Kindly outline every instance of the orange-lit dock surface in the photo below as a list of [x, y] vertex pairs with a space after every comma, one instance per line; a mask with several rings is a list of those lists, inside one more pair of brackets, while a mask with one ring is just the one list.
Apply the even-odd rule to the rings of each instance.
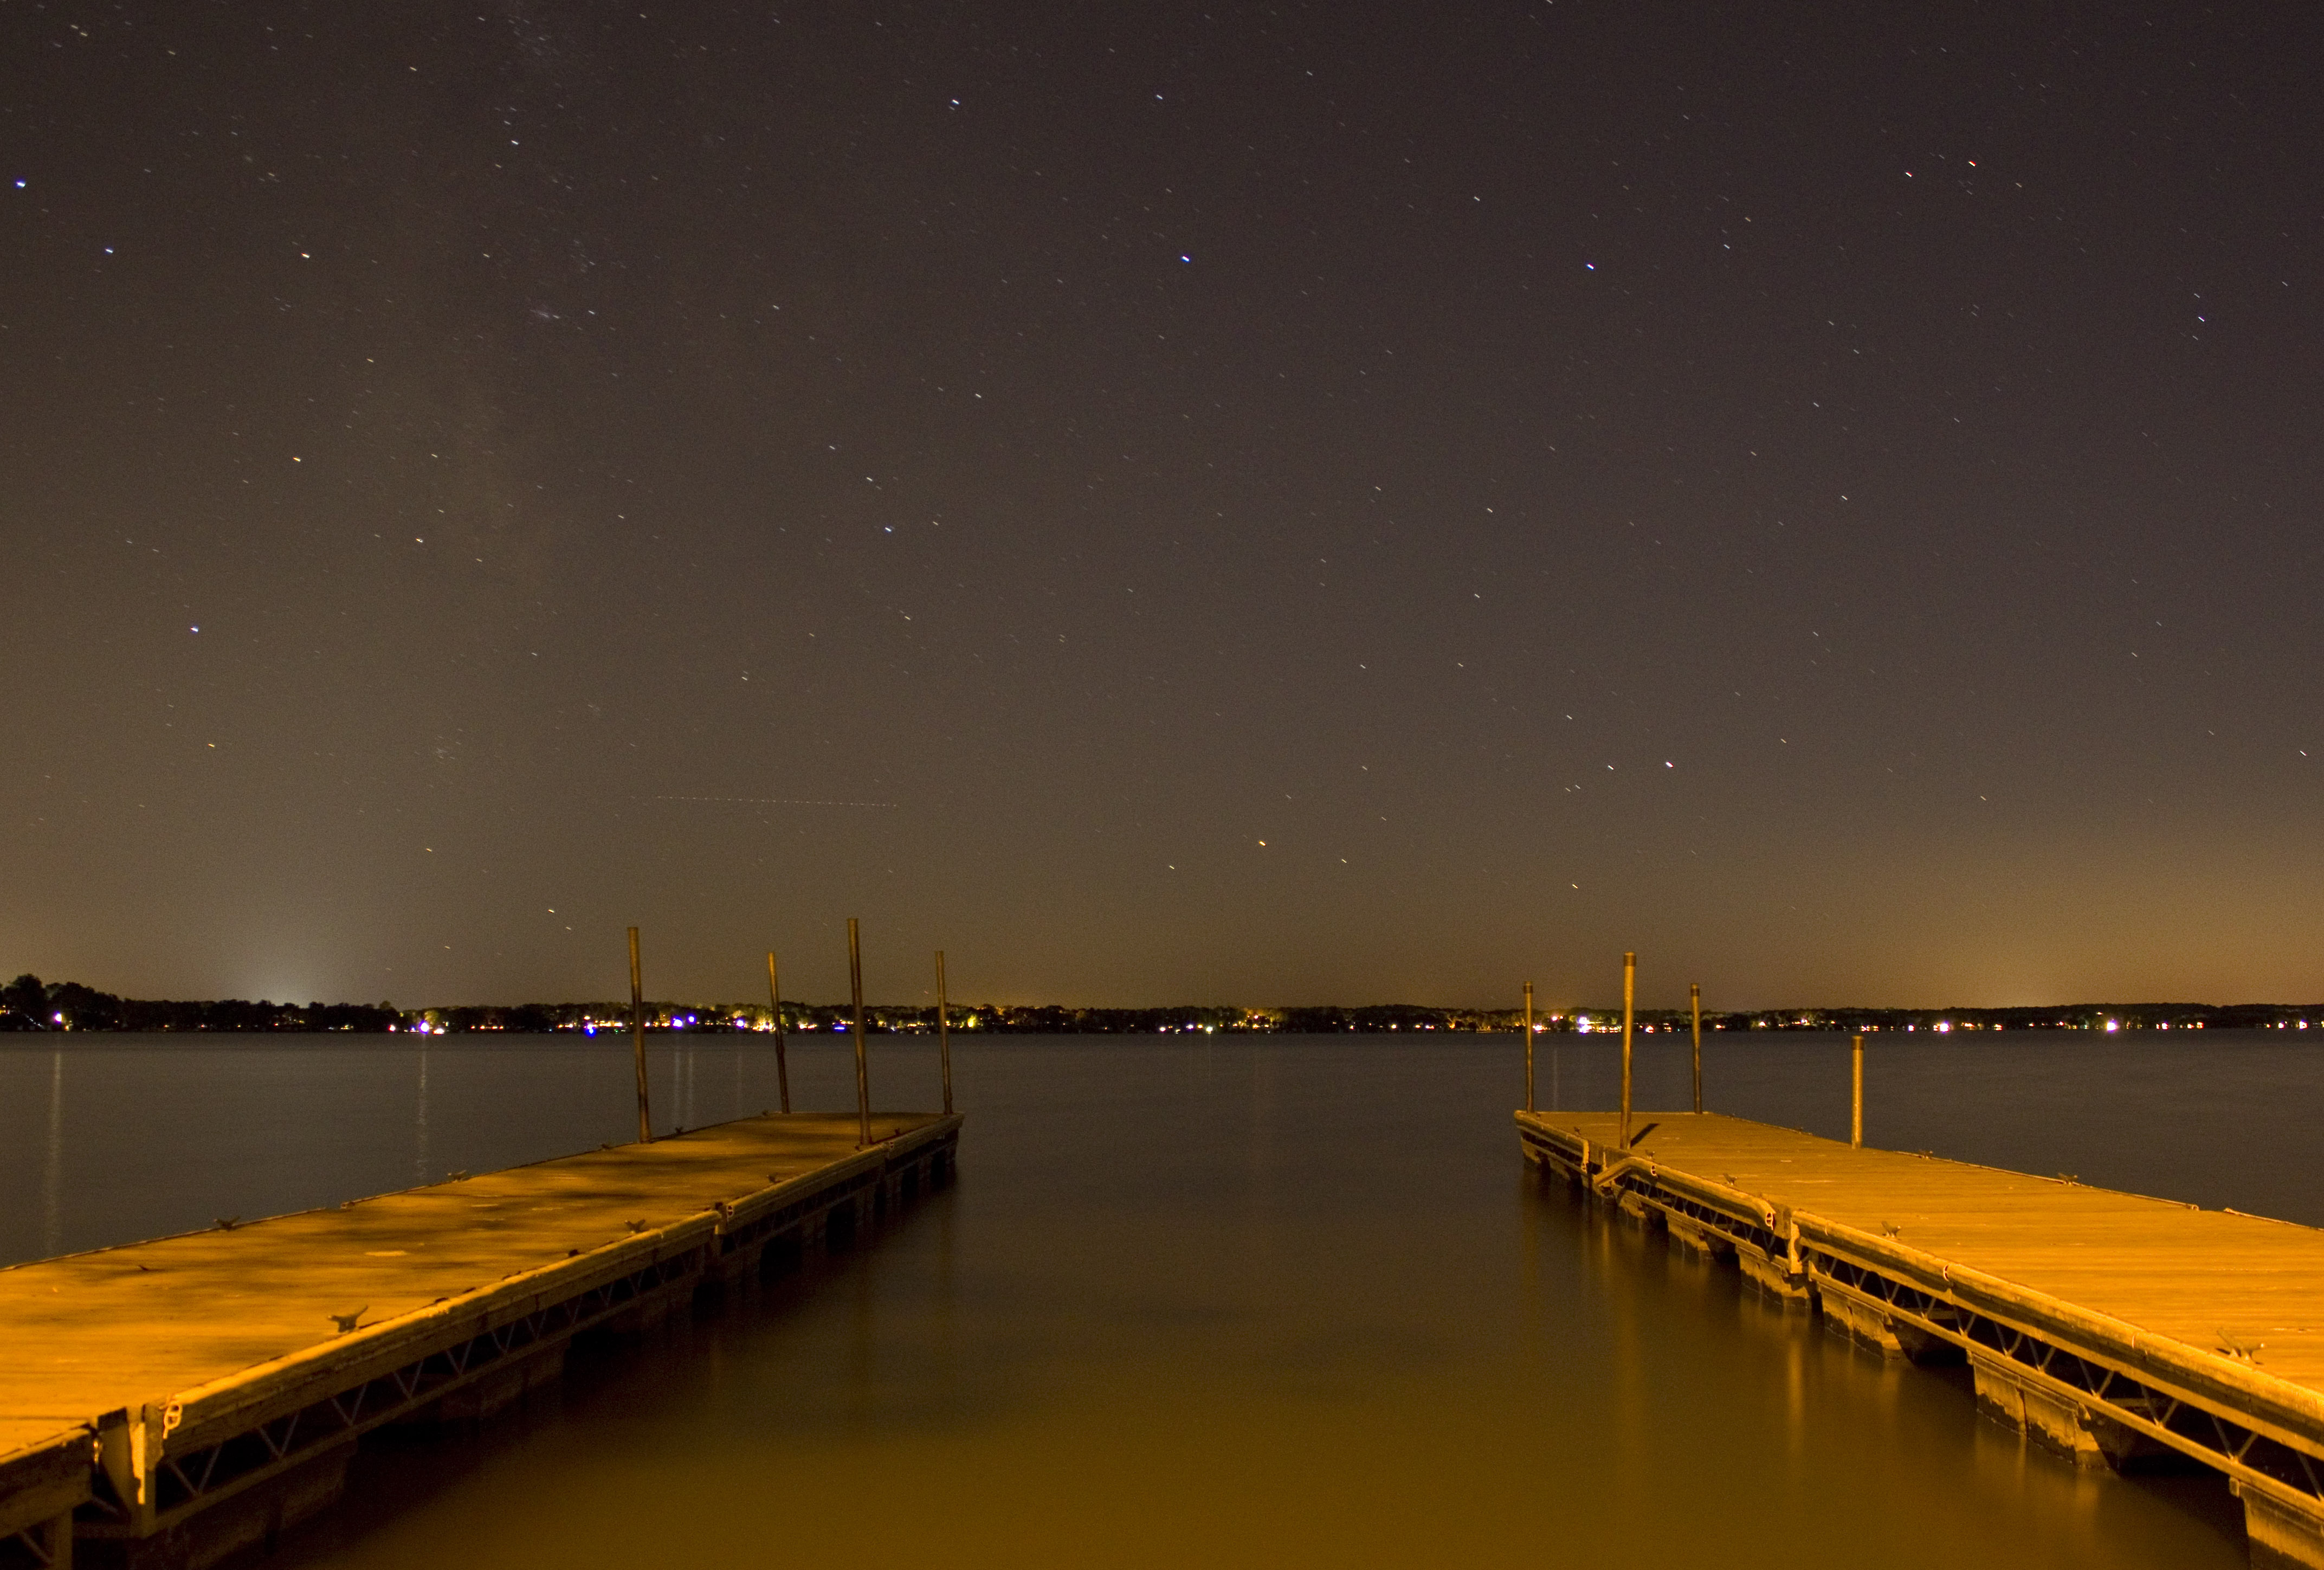
[[733, 1281], [857, 1232], [951, 1177], [960, 1118], [880, 1113], [865, 1150], [853, 1113], [770, 1115], [239, 1225], [0, 1270], [0, 1566], [69, 1563], [198, 1567], [275, 1533], [337, 1496], [357, 1436], [385, 1423], [479, 1418], [561, 1373], [565, 1349], [577, 1333], [643, 1329], [706, 1283]]
[[2177, 1452], [2225, 1473], [2241, 1500], [2255, 1553], [2303, 1566], [2324, 1566], [2324, 1231], [1925, 1156], [1868, 1149], [1715, 1113], [1634, 1113], [1625, 1150], [1617, 1113], [1518, 1113], [1518, 1130], [1526, 1159], [1694, 1250], [1733, 1259], [1753, 1284], [1868, 1349], [1916, 1361], [1968, 1360], [1981, 1408], [2085, 1465], [2121, 1466]]

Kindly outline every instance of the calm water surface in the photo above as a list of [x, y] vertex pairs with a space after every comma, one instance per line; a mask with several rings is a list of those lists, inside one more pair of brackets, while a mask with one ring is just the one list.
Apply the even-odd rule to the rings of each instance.
[[[2239, 1513], [2218, 1482], [2081, 1477], [1975, 1417], [1964, 1380], [1881, 1365], [1760, 1307], [1725, 1270], [1701, 1266], [1524, 1179], [1508, 1114], [1522, 1086], [1514, 1038], [1014, 1039], [964, 1042], [955, 1067], [966, 1127], [960, 1181], [862, 1248], [630, 1356], [575, 1365], [558, 1401], [467, 1438], [365, 1452], [355, 1497], [276, 1561], [328, 1566], [764, 1564], [1070, 1565], [1499, 1565], [1595, 1555], [1668, 1565], [2242, 1565]], [[626, 1043], [525, 1038], [482, 1046], [115, 1037], [0, 1044], [0, 1259], [17, 1260], [312, 1205], [620, 1140], [632, 1120]], [[2315, 1133], [2324, 1104], [2324, 1052], [2277, 1032], [1873, 1039], [1867, 1133], [1876, 1142], [2324, 1224]], [[1788, 1035], [1707, 1045], [1711, 1105], [1829, 1134], [1846, 1127], [1845, 1039]], [[755, 1038], [655, 1049], [657, 1121], [694, 1126], [772, 1104], [773, 1059]], [[1616, 1094], [1616, 1049], [1603, 1039], [1561, 1038], [1540, 1059], [1543, 1104], [1603, 1107]], [[818, 1039], [793, 1048], [798, 1105], [852, 1104], [845, 1046]], [[874, 1098], [884, 1106], [934, 1101], [932, 1053], [878, 1040]], [[1683, 1104], [1683, 1043], [1641, 1039], [1640, 1106]]]

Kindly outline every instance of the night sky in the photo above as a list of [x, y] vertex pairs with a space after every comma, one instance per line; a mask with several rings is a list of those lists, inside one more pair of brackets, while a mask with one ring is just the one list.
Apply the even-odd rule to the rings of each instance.
[[920, 999], [943, 946], [957, 998], [1081, 1002], [1484, 1002], [1608, 1001], [1634, 947], [1644, 1002], [1923, 1004], [2324, 996], [2324, 562], [2323, 12], [2303, 5], [1209, 5], [24, 4], [0, 4], [0, 965], [132, 994], [447, 1002], [618, 996], [636, 923], [654, 996], [751, 998], [776, 947], [792, 996], [844, 995], [844, 917], [861, 916], [874, 998]]

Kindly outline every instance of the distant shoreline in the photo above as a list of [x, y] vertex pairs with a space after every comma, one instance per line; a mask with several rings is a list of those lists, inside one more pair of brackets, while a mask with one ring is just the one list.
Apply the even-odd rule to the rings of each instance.
[[[393, 1004], [124, 999], [73, 983], [45, 984], [27, 974], [0, 988], [0, 1032], [459, 1034], [484, 1032], [600, 1034], [631, 1028], [626, 1002], [399, 1008]], [[1225, 1005], [1124, 1008], [977, 1004], [951, 1007], [951, 1030], [970, 1034], [1302, 1034], [1519, 1031], [1522, 1011], [1397, 1004], [1261, 1008]], [[2046, 1007], [1910, 1009], [1843, 1007], [1703, 1012], [1702, 1029], [1720, 1032], [1932, 1032], [2269, 1029], [2324, 1030], [2324, 1004], [2078, 1003]], [[696, 1034], [770, 1032], [775, 1024], [769, 1004], [646, 1003], [648, 1029]], [[1619, 1031], [1619, 1008], [1544, 1007], [1534, 1015], [1536, 1030], [1558, 1033]], [[934, 1006], [866, 1005], [866, 1027], [881, 1033], [931, 1033], [937, 1027]], [[849, 1006], [784, 1001], [782, 1028], [801, 1034], [830, 1033], [846, 1028]], [[1644, 1010], [1633, 1016], [1642, 1034], [1685, 1032], [1692, 1020], [1683, 1010]]]

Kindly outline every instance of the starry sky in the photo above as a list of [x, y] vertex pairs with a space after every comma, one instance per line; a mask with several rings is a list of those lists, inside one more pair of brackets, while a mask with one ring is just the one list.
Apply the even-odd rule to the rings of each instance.
[[137, 995], [493, 1002], [619, 995], [636, 923], [651, 994], [749, 999], [775, 947], [795, 996], [844, 995], [844, 918], [861, 916], [874, 997], [923, 998], [942, 946], [957, 997], [1006, 1001], [1483, 1003], [1606, 1002], [1637, 949], [1643, 1002], [1924, 1004], [2324, 996], [2319, 208], [2324, 13], [2300, 5], [1682, 5], [1635, 0], [1268, 5], [337, 3], [0, 4], [0, 965]]

